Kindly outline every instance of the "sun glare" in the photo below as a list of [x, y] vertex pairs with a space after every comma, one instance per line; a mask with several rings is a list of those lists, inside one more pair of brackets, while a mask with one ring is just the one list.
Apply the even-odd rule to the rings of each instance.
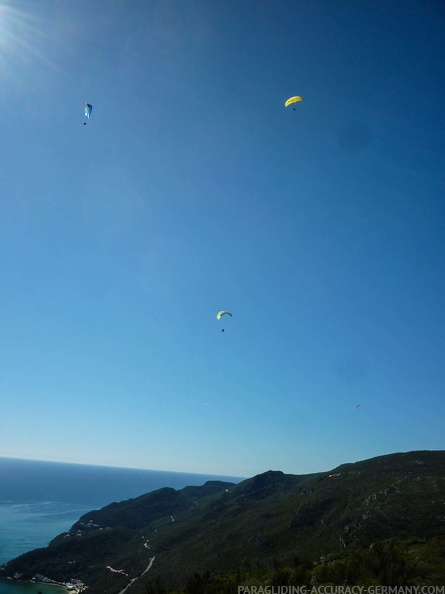
[[48, 52], [45, 46], [49, 39], [48, 30], [41, 18], [37, 18], [33, 12], [34, 4], [27, 2], [0, 0], [0, 79], [16, 79], [23, 75], [23, 66], [34, 67], [36, 61], [52, 65], [46, 56]]

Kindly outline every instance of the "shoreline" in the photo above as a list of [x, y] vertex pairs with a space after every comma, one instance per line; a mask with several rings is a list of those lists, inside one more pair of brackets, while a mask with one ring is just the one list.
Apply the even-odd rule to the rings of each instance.
[[11, 577], [5, 577], [1, 576], [0, 579], [0, 584], [3, 582], [13, 586], [16, 584], [19, 588], [21, 584], [25, 585], [35, 586], [36, 590], [40, 588], [46, 589], [46, 587], [50, 587], [52, 589], [58, 588], [61, 592], [68, 593], [75, 593], [77, 594], [82, 591], [75, 586], [71, 589], [67, 587], [64, 583], [52, 581], [53, 582], [40, 582], [33, 580], [25, 580], [15, 579]]

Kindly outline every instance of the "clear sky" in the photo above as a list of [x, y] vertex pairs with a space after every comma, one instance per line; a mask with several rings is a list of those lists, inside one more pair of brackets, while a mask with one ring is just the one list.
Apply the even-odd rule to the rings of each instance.
[[[0, 0], [0, 415], [0, 453], [4, 456], [168, 470], [248, 476], [271, 469], [297, 474], [327, 470], [337, 465], [397, 451], [444, 448], [445, 389], [445, 69], [445, 10], [442, 0], [179, 0]], [[285, 109], [285, 99], [300, 94], [305, 101]], [[93, 104], [92, 117], [84, 127], [84, 103]], [[216, 313], [224, 308], [234, 315], [217, 322]]]

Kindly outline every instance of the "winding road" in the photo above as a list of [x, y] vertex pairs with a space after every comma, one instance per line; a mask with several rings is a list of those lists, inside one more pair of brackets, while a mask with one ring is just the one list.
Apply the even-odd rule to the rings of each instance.
[[125, 588], [120, 591], [119, 594], [124, 594], [127, 590], [132, 584], [146, 573], [149, 571], [152, 566], [156, 556], [152, 556], [154, 557], [151, 557], [148, 565], [146, 568], [138, 577], [132, 578]]

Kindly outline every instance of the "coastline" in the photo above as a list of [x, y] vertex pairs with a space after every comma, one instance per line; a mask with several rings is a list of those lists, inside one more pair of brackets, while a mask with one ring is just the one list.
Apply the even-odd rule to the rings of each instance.
[[10, 577], [0, 577], [0, 594], [14, 592], [17, 594], [22, 594], [22, 592], [28, 594], [57, 594], [58, 591], [59, 594], [76, 593], [80, 590], [67, 588], [65, 584], [56, 582], [38, 582], [34, 580], [24, 580], [14, 579]]
[[[21, 580], [16, 578], [10, 577], [0, 577], [0, 594], [2, 594], [1, 583], [6, 584], [14, 589], [17, 588], [18, 591], [21, 585], [27, 590], [27, 594], [54, 594], [56, 588], [60, 590], [60, 594], [70, 593], [79, 594], [87, 589], [87, 587], [83, 582], [75, 583], [68, 582], [66, 583], [58, 582], [44, 578], [41, 582], [34, 579], [28, 580]], [[142, 573], [136, 577], [131, 579], [129, 583], [118, 593], [120, 594], [124, 594], [131, 585], [150, 570], [155, 560], [155, 556], [149, 558], [149, 563]], [[28, 586], [34, 587], [32, 590], [27, 587]]]

